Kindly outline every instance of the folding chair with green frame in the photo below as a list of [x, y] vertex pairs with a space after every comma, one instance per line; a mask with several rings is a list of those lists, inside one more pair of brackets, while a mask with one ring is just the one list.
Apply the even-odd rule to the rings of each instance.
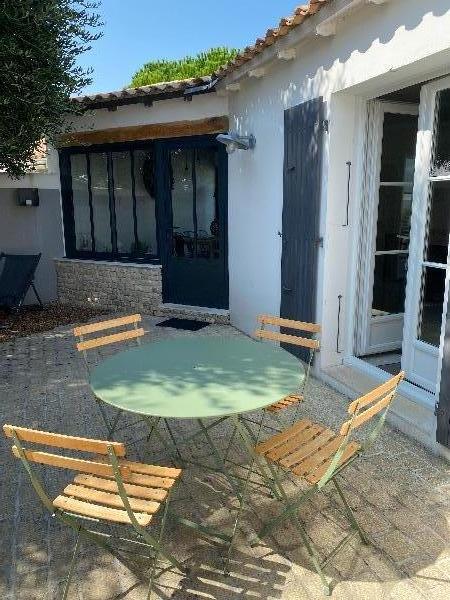
[[[372, 446], [381, 431], [389, 408], [394, 398], [399, 384], [404, 377], [404, 372], [400, 373], [366, 394], [351, 402], [348, 407], [348, 413], [352, 416], [342, 424], [338, 435], [329, 428], [306, 419], [298, 421], [290, 427], [254, 447], [254, 452], [259, 458], [263, 457], [272, 468], [271, 475], [278, 491], [277, 497], [285, 506], [284, 510], [269, 522], [265, 524], [258, 535], [258, 539], [263, 539], [280, 523], [289, 518], [297, 529], [323, 585], [324, 593], [329, 596], [331, 590], [323, 569], [339, 551], [357, 534], [366, 545], [370, 542], [358, 523], [348, 502], [336, 478], [350, 464]], [[330, 482], [334, 485], [343, 504], [345, 513], [350, 523], [352, 530], [331, 552], [325, 559], [321, 560], [318, 552], [298, 514], [299, 507], [316, 493], [321, 493]], [[295, 499], [289, 498], [282, 481], [280, 470], [294, 479], [299, 478], [310, 486]], [[355, 429], [372, 420], [378, 414], [378, 420], [363, 442], [350, 440]], [[267, 479], [267, 473], [261, 469], [261, 475]]]
[[[22, 463], [31, 481], [32, 486], [45, 507], [56, 520], [72, 529], [76, 535], [75, 546], [62, 596], [63, 600], [67, 597], [71, 580], [73, 576], [81, 539], [93, 542], [109, 552], [129, 569], [142, 581], [148, 581], [148, 600], [151, 596], [156, 575], [157, 562], [160, 556], [182, 572], [188, 572], [184, 566], [163, 547], [162, 540], [168, 509], [171, 490], [183, 472], [178, 469], [135, 462], [124, 459], [126, 451], [124, 443], [69, 436], [4, 424], [3, 429], [6, 436], [15, 440], [11, 451]], [[30, 463], [35, 463], [72, 470], [78, 472], [72, 483], [66, 486], [62, 493], [52, 500]], [[23, 442], [94, 454], [93, 458], [89, 459], [50, 453], [46, 451], [25, 448]], [[147, 529], [164, 503], [162, 518], [158, 535], [151, 534]], [[105, 527], [130, 527], [132, 538], [112, 534], [101, 530]], [[149, 577], [144, 574], [141, 567], [128, 557], [129, 552], [148, 561]]]
[[[278, 400], [264, 409], [265, 413], [270, 413], [271, 417], [281, 426], [285, 426], [284, 422], [277, 418], [278, 414], [290, 408], [295, 408], [290, 420], [291, 423], [294, 422], [297, 416], [300, 403], [304, 401], [312, 364], [314, 359], [315, 352], [319, 351], [320, 343], [317, 337], [321, 330], [320, 324], [297, 321], [270, 315], [258, 315], [257, 322], [261, 324], [260, 328], [256, 329], [253, 336], [261, 340], [268, 340], [282, 343], [302, 348], [304, 351], [305, 364], [304, 375], [298, 389], [283, 398]], [[288, 334], [281, 331], [282, 328], [305, 333], [310, 337], [305, 337], [298, 335]], [[269, 429], [279, 431], [279, 428], [273, 427], [266, 422], [263, 426]], [[279, 331], [265, 329], [267, 325], [276, 327], [280, 329]], [[249, 417], [244, 419], [258, 425], [260, 423]]]
[[[86, 369], [90, 374], [90, 365], [87, 356], [87, 352], [93, 349], [128, 340], [135, 340], [138, 345], [142, 342], [140, 338], [145, 334], [144, 328], [137, 326], [141, 321], [141, 314], [134, 314], [112, 319], [93, 323], [73, 328], [73, 334], [77, 339], [76, 346], [77, 350], [82, 353]], [[124, 427], [118, 428], [119, 420], [124, 412], [118, 409], [115, 414], [112, 420], [109, 419], [102, 400], [96, 397], [95, 399], [102, 419], [106, 427], [108, 439], [112, 437], [115, 431], [119, 430]], [[131, 329], [121, 330], [115, 333], [98, 337], [90, 337], [86, 339], [87, 335], [107, 330], [121, 328], [128, 325], [133, 325]], [[143, 420], [141, 419], [134, 423], [125, 425], [125, 428]]]

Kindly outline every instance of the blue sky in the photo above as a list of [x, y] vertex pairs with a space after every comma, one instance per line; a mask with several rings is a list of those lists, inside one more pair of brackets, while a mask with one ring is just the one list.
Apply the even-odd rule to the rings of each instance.
[[132, 74], [148, 60], [166, 58], [178, 58], [216, 46], [224, 45], [240, 48], [250, 44], [270, 27], [276, 26], [280, 18], [291, 14], [300, 1], [290, 0], [103, 0], [100, 12], [104, 22], [102, 38], [93, 44], [92, 50], [80, 57], [79, 62], [83, 67], [93, 67], [93, 84], [85, 89], [85, 93], [108, 91], [124, 88], [130, 82]]

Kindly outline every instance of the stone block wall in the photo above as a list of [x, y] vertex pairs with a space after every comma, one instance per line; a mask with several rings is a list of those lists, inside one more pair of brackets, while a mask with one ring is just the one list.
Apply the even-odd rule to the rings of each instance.
[[140, 265], [66, 259], [56, 259], [55, 264], [57, 276], [57, 297], [60, 302], [73, 305], [84, 305], [89, 304], [113, 311], [138, 311], [153, 314], [157, 312], [162, 301], [161, 265]]

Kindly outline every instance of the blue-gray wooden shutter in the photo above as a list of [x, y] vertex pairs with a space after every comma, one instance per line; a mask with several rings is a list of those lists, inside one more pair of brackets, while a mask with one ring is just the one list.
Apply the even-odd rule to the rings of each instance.
[[[319, 229], [321, 186], [322, 142], [324, 126], [323, 113], [323, 99], [319, 97], [286, 110], [284, 114], [284, 177], [282, 227], [281, 292], [280, 316], [296, 320], [312, 322], [316, 321], [316, 301], [318, 250], [320, 234]], [[285, 346], [288, 350], [304, 360], [308, 359], [309, 351], [297, 347]]]
[[437, 427], [436, 438], [439, 443], [450, 448], [450, 301], [447, 310], [446, 324], [444, 342], [440, 388], [439, 401], [436, 412], [437, 416]]

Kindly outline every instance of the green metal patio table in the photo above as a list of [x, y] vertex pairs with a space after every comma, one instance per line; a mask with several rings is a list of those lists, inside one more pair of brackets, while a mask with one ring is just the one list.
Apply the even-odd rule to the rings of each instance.
[[[92, 372], [90, 379], [91, 387], [97, 398], [119, 409], [142, 416], [154, 428], [155, 419], [191, 419], [199, 425], [198, 433], [204, 435], [221, 470], [226, 474], [224, 459], [209, 433], [210, 429], [226, 419], [231, 419], [252, 459], [256, 459], [253, 449], [255, 441], [247, 424], [239, 416], [263, 408], [298, 389], [304, 374], [301, 362], [279, 346], [257, 341], [242, 335], [219, 336], [207, 335], [190, 335], [152, 342], [118, 353], [100, 363]], [[230, 482], [242, 505], [246, 487], [241, 490]], [[218, 534], [213, 536], [231, 541], [231, 537]], [[212, 419], [213, 423], [208, 425], [206, 421]], [[172, 435], [172, 440], [177, 448], [176, 441]]]

